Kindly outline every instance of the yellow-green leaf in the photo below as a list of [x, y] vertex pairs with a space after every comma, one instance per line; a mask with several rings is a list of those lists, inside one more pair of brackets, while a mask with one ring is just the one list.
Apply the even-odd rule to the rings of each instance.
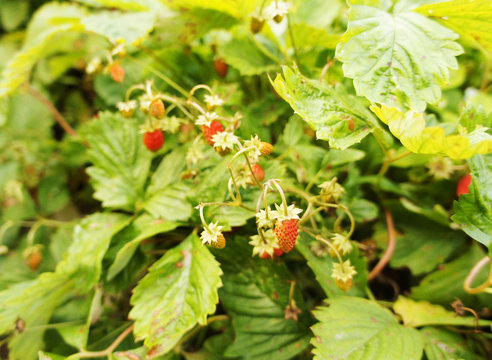
[[466, 1], [460, 0], [453, 0], [440, 3], [423, 6], [415, 10], [420, 13], [429, 17], [435, 17], [442, 21], [443, 23], [457, 32], [475, 40], [483, 46], [488, 52], [492, 53], [492, 2], [489, 0], [470, 0]]
[[[471, 316], [456, 316], [454, 312], [446, 310], [443, 306], [431, 304], [427, 301], [416, 301], [400, 296], [393, 306], [396, 313], [402, 317], [405, 326], [418, 327], [426, 325], [444, 325], [467, 326], [475, 327], [477, 325], [475, 317]], [[479, 320], [479, 326], [486, 326], [492, 324], [492, 321], [484, 320]]]
[[372, 105], [370, 108], [389, 128], [393, 135], [398, 138], [407, 149], [415, 153], [445, 155], [455, 159], [464, 159], [469, 158], [476, 154], [485, 154], [492, 151], [492, 136], [486, 132], [487, 128], [478, 124], [474, 130], [469, 132], [464, 128], [460, 128], [460, 133], [447, 135], [444, 128], [438, 126], [426, 127], [424, 114], [410, 110], [405, 113], [393, 107], [387, 107], [383, 105]]

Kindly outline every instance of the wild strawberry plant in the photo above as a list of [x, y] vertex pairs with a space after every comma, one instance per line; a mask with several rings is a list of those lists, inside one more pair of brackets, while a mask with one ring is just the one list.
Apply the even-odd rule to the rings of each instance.
[[484, 359], [491, 353], [492, 255], [492, 97], [491, 92], [492, 10], [489, 0], [348, 0], [231, 1], [159, 0], [120, 0], [36, 1], [20, 0], [0, 3], [1, 38], [0, 121], [0, 358], [5, 359], [293, 359]]

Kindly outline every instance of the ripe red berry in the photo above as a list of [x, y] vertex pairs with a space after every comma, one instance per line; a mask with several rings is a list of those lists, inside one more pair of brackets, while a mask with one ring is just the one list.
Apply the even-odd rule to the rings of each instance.
[[298, 219], [288, 219], [277, 223], [273, 230], [278, 240], [279, 247], [283, 252], [287, 253], [291, 251], [294, 247], [298, 236]]
[[219, 77], [223, 78], [227, 75], [228, 67], [227, 63], [221, 58], [219, 58], [215, 60], [213, 65], [215, 70]]
[[457, 185], [456, 192], [458, 197], [462, 195], [463, 194], [468, 194], [469, 192], [469, 187], [472, 181], [472, 178], [470, 174], [467, 174], [460, 179]]
[[213, 120], [210, 125], [210, 126], [203, 125], [202, 128], [203, 134], [205, 139], [209, 145], [213, 147], [214, 145], [213, 136], [216, 134], [224, 131], [224, 129], [222, 125], [219, 121], [215, 120]]
[[119, 83], [121, 83], [123, 80], [125, 75], [125, 71], [123, 67], [118, 63], [112, 63], [109, 70], [111, 78], [115, 81]]
[[[259, 253], [259, 257], [262, 259], [271, 259], [272, 257], [268, 252], [264, 251]], [[278, 257], [282, 255], [283, 253], [283, 251], [282, 250], [278, 248], [274, 248], [273, 253], [273, 257]]]
[[254, 164], [252, 167], [253, 172], [258, 181], [260, 181], [260, 182], [265, 178], [265, 174], [263, 168], [258, 164]]
[[279, 257], [279, 256], [283, 255], [284, 252], [280, 249], [278, 248], [274, 248], [274, 255], [275, 257]]
[[150, 151], [155, 152], [159, 150], [162, 146], [164, 142], [164, 135], [162, 131], [158, 129], [155, 130], [151, 132], [147, 132], [144, 134], [143, 141], [144, 144]]

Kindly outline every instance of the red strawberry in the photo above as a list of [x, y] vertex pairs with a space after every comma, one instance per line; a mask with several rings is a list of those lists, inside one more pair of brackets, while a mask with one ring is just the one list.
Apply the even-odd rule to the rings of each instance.
[[468, 194], [469, 192], [469, 187], [472, 181], [472, 178], [470, 174], [468, 174], [464, 176], [458, 181], [456, 192], [458, 197], [462, 195], [463, 194]]
[[[259, 257], [262, 259], [271, 259], [272, 257], [268, 252], [264, 251], [259, 253]], [[273, 255], [273, 257], [278, 257], [282, 255], [283, 253], [283, 251], [282, 250], [278, 248], [274, 248]]]
[[219, 77], [224, 78], [227, 74], [228, 70], [228, 66], [222, 58], [219, 58], [215, 60], [213, 65], [215, 70]]
[[162, 131], [158, 129], [155, 130], [151, 132], [147, 132], [144, 134], [143, 141], [144, 144], [150, 151], [155, 152], [159, 150], [162, 146], [164, 142], [164, 135]]
[[274, 248], [274, 254], [272, 254], [276, 257], [280, 257], [279, 256], [283, 255], [284, 252], [280, 249], [278, 248]]
[[294, 247], [298, 236], [298, 219], [288, 219], [277, 223], [273, 230], [278, 240], [279, 247], [283, 252], [287, 253], [291, 251]]
[[125, 71], [123, 67], [118, 63], [113, 63], [110, 67], [109, 71], [112, 79], [117, 82], [120, 83], [123, 81], [125, 75]]
[[253, 172], [258, 181], [260, 181], [260, 182], [264, 179], [265, 175], [263, 168], [258, 164], [254, 164], [252, 167]]
[[210, 126], [203, 125], [202, 128], [203, 134], [205, 139], [208, 143], [209, 145], [213, 147], [214, 145], [213, 136], [216, 134], [224, 131], [224, 129], [222, 125], [219, 121], [215, 120], [213, 120], [210, 125]]

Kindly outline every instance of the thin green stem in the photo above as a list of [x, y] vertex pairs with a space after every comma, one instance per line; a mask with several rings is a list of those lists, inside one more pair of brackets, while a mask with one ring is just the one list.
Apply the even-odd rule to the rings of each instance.
[[188, 97], [188, 93], [185, 89], [180, 86], [167, 76], [162, 73], [146, 63], [132, 56], [127, 57], [137, 64], [143, 67], [148, 68], [150, 72], [157, 76], [173, 88], [183, 95], [183, 96]]

